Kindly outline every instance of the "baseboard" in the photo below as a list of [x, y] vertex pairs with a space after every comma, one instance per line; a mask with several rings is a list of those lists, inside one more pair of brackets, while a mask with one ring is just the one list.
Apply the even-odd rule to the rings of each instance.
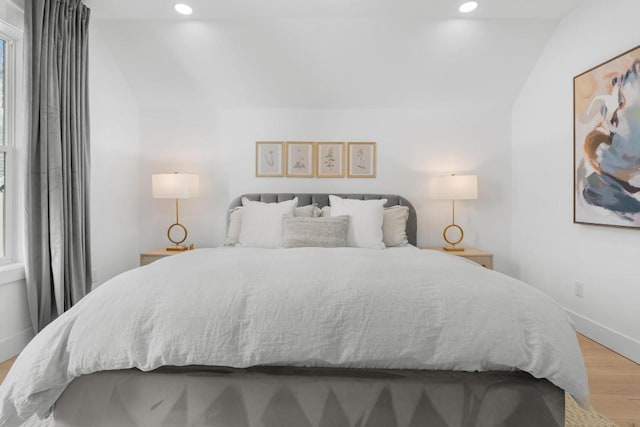
[[634, 339], [611, 329], [601, 324], [583, 316], [565, 308], [568, 314], [573, 318], [577, 331], [582, 334], [604, 346], [612, 350], [637, 363], [640, 363], [640, 341]]
[[0, 363], [9, 359], [15, 356], [20, 353], [33, 337], [34, 333], [32, 328], [27, 328], [19, 333], [7, 338], [0, 340]]

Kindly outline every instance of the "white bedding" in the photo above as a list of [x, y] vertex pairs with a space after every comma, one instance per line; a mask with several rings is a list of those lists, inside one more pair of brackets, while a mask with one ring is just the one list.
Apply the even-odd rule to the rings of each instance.
[[410, 247], [381, 250], [346, 248], [304, 248], [279, 250], [244, 248], [202, 249], [174, 256], [125, 273], [104, 284], [36, 336], [20, 356], [0, 388], [0, 426], [15, 426], [36, 412], [44, 418], [67, 385], [78, 376], [99, 371], [137, 367], [146, 371], [165, 365], [217, 365], [247, 367], [260, 364], [457, 370], [472, 371], [519, 369], [553, 382], [586, 405], [589, 391], [583, 360], [570, 319], [553, 300], [526, 284], [454, 256]]

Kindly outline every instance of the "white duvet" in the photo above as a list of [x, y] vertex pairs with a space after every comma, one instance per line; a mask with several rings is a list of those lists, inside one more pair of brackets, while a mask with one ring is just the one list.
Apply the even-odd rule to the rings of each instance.
[[586, 404], [589, 393], [583, 360], [570, 319], [553, 300], [524, 283], [451, 255], [409, 247], [383, 250], [302, 248], [281, 250], [240, 248], [202, 249], [167, 258], [123, 274], [102, 285], [37, 335], [23, 352], [0, 387], [0, 426], [16, 426], [36, 412], [43, 418], [73, 378], [98, 371], [132, 368], [151, 370], [164, 365], [217, 365], [247, 367], [259, 364], [455, 370], [474, 371], [520, 369], [540, 378], [546, 378]]

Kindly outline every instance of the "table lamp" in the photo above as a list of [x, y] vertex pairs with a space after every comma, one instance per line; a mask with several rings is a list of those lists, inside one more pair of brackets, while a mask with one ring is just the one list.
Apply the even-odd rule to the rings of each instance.
[[[175, 199], [176, 217], [175, 223], [169, 226], [167, 233], [167, 237], [174, 244], [165, 249], [169, 251], [183, 251], [189, 248], [182, 244], [186, 239], [188, 234], [186, 227], [179, 223], [179, 207], [178, 200], [194, 198], [199, 195], [199, 176], [194, 174], [183, 174], [178, 172], [171, 174], [152, 174], [152, 197], [162, 199]], [[184, 234], [181, 239], [178, 237], [172, 237], [172, 231], [178, 234], [180, 229]]]
[[[464, 234], [463, 229], [455, 223], [455, 200], [464, 200], [477, 199], [477, 175], [454, 175], [435, 177], [432, 182], [432, 189], [433, 199], [452, 200], [452, 223], [445, 228], [443, 232], [443, 238], [449, 245], [442, 248], [447, 251], [464, 251], [464, 247], [456, 246], [463, 240]], [[458, 240], [449, 240], [446, 233], [453, 229], [459, 230], [460, 236]]]

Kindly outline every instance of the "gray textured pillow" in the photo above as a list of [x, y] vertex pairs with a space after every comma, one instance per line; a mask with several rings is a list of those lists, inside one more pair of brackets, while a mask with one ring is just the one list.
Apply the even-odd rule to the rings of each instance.
[[347, 233], [350, 220], [348, 216], [336, 216], [338, 217], [320, 218], [296, 217], [283, 217], [283, 245], [285, 248], [306, 247], [347, 247]]

